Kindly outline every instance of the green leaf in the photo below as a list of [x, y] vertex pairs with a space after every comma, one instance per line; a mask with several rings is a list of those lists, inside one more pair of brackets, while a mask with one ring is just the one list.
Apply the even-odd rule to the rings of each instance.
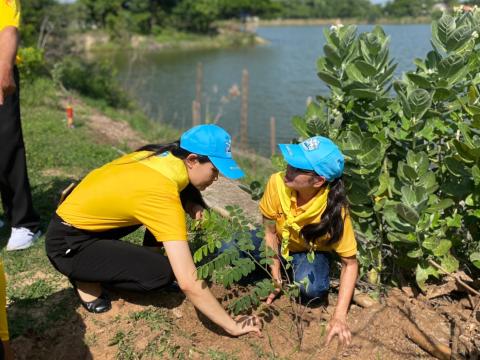
[[413, 118], [414, 116], [417, 120], [421, 118], [430, 107], [431, 103], [431, 97], [428, 91], [421, 89], [416, 89], [407, 95], [407, 101]]
[[472, 30], [471, 30], [470, 26], [464, 25], [462, 25], [454, 30], [447, 39], [446, 46], [447, 51], [453, 51], [462, 47], [467, 41], [471, 39]]
[[436, 101], [442, 101], [447, 99], [454, 95], [454, 93], [448, 89], [439, 87], [440, 88], [436, 88], [433, 96], [433, 100]]
[[410, 80], [419, 87], [425, 89], [430, 89], [431, 87], [431, 85], [427, 78], [424, 77], [420, 75], [413, 73], [407, 73], [406, 75], [408, 78]]
[[402, 196], [402, 202], [410, 206], [411, 206], [415, 207], [417, 204], [417, 200], [415, 192], [409, 187], [407, 186], [402, 186], [401, 190]]
[[465, 161], [470, 162], [478, 160], [480, 157], [480, 148], [476, 148], [476, 149], [469, 147], [468, 145], [457, 140], [453, 140], [453, 143], [458, 153]]
[[452, 54], [447, 57], [443, 59], [439, 62], [438, 67], [439, 74], [442, 78], [447, 79], [454, 76], [458, 72], [464, 67], [465, 59], [460, 55], [456, 54]]
[[395, 243], [395, 242], [410, 243], [408, 244], [416, 243], [417, 241], [415, 236], [409, 236], [412, 234], [405, 234], [398, 232], [389, 231], [387, 234], [387, 238], [390, 242]]
[[437, 21], [433, 22], [434, 27], [433, 32], [437, 35], [438, 39], [443, 46], [446, 46], [447, 41], [455, 30], [456, 27], [454, 18], [451, 15], [443, 14], [441, 18]]
[[454, 205], [456, 203], [451, 199], [441, 199], [439, 202], [433, 205], [432, 205], [428, 208], [428, 212], [436, 212], [444, 210]]
[[452, 156], [449, 156], [444, 158], [444, 162], [443, 162], [448, 171], [453, 175], [458, 177], [462, 177], [468, 175], [468, 173], [463, 163], [456, 159]]
[[411, 258], [419, 258], [423, 256], [423, 252], [420, 248], [418, 249], [412, 250], [408, 252], [407, 251], [407, 256]]
[[480, 252], [475, 252], [471, 254], [469, 258], [472, 263], [478, 268], [480, 269]]
[[448, 255], [443, 256], [440, 261], [442, 266], [447, 272], [451, 273], [457, 271], [459, 267], [459, 263], [457, 259], [450, 254], [446, 254]]
[[476, 165], [472, 167], [472, 174], [474, 181], [475, 185], [480, 185], [480, 168]]
[[436, 256], [440, 257], [446, 255], [449, 251], [452, 245], [452, 242], [448, 240], [440, 240], [439, 244], [433, 250], [433, 254]]
[[376, 68], [373, 66], [365, 62], [366, 61], [359, 60], [354, 63], [355, 66], [359, 69], [363, 76], [368, 77], [374, 76], [378, 72]]
[[362, 152], [357, 157], [357, 159], [362, 166], [367, 166], [375, 164], [381, 165], [379, 163], [383, 160], [382, 158], [381, 143], [377, 139], [371, 138], [365, 138], [362, 142]]
[[378, 92], [366, 89], [351, 89], [349, 92], [349, 94], [356, 97], [360, 99], [370, 99], [374, 100], [377, 99], [378, 93]]
[[341, 82], [335, 77], [328, 73], [324, 71], [319, 71], [318, 74], [319, 78], [329, 85], [337, 88], [341, 88]]
[[307, 254], [307, 259], [310, 264], [312, 264], [314, 262], [315, 256], [315, 252], [313, 251], [309, 251]]
[[399, 218], [405, 221], [406, 221], [413, 226], [417, 225], [417, 224], [419, 220], [419, 216], [417, 212], [411, 207], [405, 204], [400, 203], [396, 205], [396, 208]]
[[355, 65], [351, 63], [349, 63], [348, 65], [347, 63], [345, 70], [347, 75], [349, 79], [362, 83], [366, 81], [366, 79]]
[[327, 43], [328, 44], [324, 45], [324, 52], [327, 59], [333, 64], [337, 67], [340, 67], [342, 63], [342, 60], [340, 56], [334, 47]]
[[425, 285], [426, 279], [427, 281], [430, 276], [434, 276], [438, 277], [438, 272], [433, 267], [429, 265], [424, 262], [417, 264], [416, 273], [416, 281], [419, 287], [424, 291], [425, 291]]
[[306, 138], [310, 137], [310, 135], [307, 129], [307, 124], [305, 120], [302, 117], [298, 116], [294, 116], [292, 119], [292, 125], [297, 132], [300, 136]]

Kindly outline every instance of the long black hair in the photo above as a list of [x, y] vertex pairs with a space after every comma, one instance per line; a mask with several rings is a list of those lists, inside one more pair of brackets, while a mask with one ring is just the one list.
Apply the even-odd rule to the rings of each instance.
[[[171, 143], [163, 144], [148, 144], [141, 147], [134, 151], [138, 152], [143, 151], [148, 151], [153, 152], [146, 157], [149, 157], [159, 155], [165, 152], [171, 152], [174, 156], [183, 160], [187, 158], [188, 154], [189, 155], [193, 153], [180, 147], [180, 140]], [[206, 156], [197, 154], [199, 163], [205, 163], [211, 160]]]
[[[153, 156], [159, 155], [165, 152], [169, 152], [176, 157], [182, 160], [186, 159], [192, 152], [186, 150], [180, 147], [180, 140], [176, 141], [171, 143], [163, 144], [148, 144], [137, 149], [136, 152], [144, 151], [148, 151], [153, 152], [145, 157], [147, 158]], [[185, 208], [187, 201], [199, 205], [206, 209], [209, 208], [208, 207], [202, 197], [201, 192], [190, 183], [180, 192], [180, 199], [183, 207]], [[196, 154], [200, 163], [205, 163], [210, 161], [207, 156], [201, 155]]]
[[330, 188], [327, 200], [327, 205], [319, 223], [309, 224], [303, 227], [300, 233], [307, 242], [312, 242], [328, 234], [329, 238], [326, 245], [331, 245], [339, 241], [343, 234], [345, 216], [347, 215], [348, 209], [348, 201], [342, 176], [324, 185]]

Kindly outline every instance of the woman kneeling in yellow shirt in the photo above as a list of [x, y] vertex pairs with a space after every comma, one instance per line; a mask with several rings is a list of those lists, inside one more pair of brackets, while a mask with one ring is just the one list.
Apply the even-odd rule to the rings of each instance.
[[[239, 321], [233, 320], [220, 305], [203, 281], [197, 280], [196, 269], [188, 246], [184, 207], [192, 217], [199, 217], [204, 206], [199, 190], [203, 190], [217, 179], [219, 172], [230, 178], [238, 178], [244, 175], [233, 159], [230, 151], [231, 139], [227, 132], [215, 125], [199, 125], [185, 132], [178, 142], [165, 145], [148, 145], [131, 154], [124, 156], [93, 171], [85, 177], [59, 207], [51, 220], [46, 237], [46, 248], [49, 259], [57, 270], [68, 277], [76, 289], [82, 304], [88, 311], [96, 313], [108, 311], [112, 305], [100, 284], [108, 284], [117, 288], [141, 292], [158, 289], [166, 286], [176, 279], [181, 289], [200, 311], [232, 335], [261, 331], [254, 317]], [[146, 227], [143, 247], [118, 240], [142, 226]], [[151, 248], [163, 243], [167, 257]]]
[[[329, 287], [329, 261], [328, 252], [335, 251], [341, 258], [342, 266], [337, 307], [328, 327], [327, 343], [337, 334], [341, 342], [351, 343], [351, 333], [346, 322], [348, 307], [353, 293], [358, 272], [358, 266], [356, 258], [357, 246], [348, 210], [348, 205], [342, 178], [344, 158], [337, 146], [329, 139], [318, 136], [306, 140], [299, 144], [280, 144], [280, 150], [288, 165], [286, 172], [272, 175], [260, 203], [260, 209], [264, 217], [266, 244], [276, 252], [271, 270], [272, 275], [279, 285], [279, 289], [268, 297], [267, 303], [271, 303], [279, 293], [280, 285], [282, 281], [279, 249], [283, 258], [291, 256], [294, 281], [308, 280], [308, 286], [300, 288], [302, 295], [308, 299], [321, 298], [327, 294]], [[307, 259], [307, 254], [312, 250], [316, 253], [312, 264]]]

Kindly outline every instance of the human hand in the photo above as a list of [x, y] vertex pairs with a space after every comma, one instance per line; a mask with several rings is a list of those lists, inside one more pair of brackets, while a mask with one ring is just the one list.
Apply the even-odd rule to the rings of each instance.
[[255, 335], [261, 336], [261, 322], [258, 317], [254, 315], [255, 316], [237, 316], [234, 320], [236, 324], [234, 331], [229, 331], [230, 334], [234, 336], [240, 336], [252, 332], [257, 334]]
[[14, 78], [12, 66], [8, 64], [4, 64], [0, 63], [0, 105], [4, 104], [5, 97], [9, 96], [15, 92], [16, 86]]
[[273, 302], [278, 296], [281, 292], [282, 284], [282, 280], [274, 280], [275, 282], [275, 290], [271, 293], [269, 295], [266, 300], [266, 304], [269, 305], [273, 303]]
[[189, 203], [186, 204], [185, 209], [186, 211], [193, 220], [199, 220], [203, 218], [203, 211], [205, 210], [201, 205], [189, 202]]
[[333, 317], [330, 321], [327, 327], [327, 334], [326, 345], [327, 347], [335, 335], [337, 335], [341, 344], [350, 345], [352, 336], [350, 329], [349, 329], [345, 318], [339, 318]]

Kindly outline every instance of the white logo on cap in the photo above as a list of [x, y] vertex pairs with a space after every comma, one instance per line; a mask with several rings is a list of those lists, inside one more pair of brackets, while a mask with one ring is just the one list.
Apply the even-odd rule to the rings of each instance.
[[307, 151], [312, 151], [318, 149], [319, 145], [319, 141], [315, 138], [311, 138], [306, 140], [302, 143], [303, 148]]
[[231, 152], [231, 141], [227, 141], [226, 144], [226, 152], [227, 154]]

